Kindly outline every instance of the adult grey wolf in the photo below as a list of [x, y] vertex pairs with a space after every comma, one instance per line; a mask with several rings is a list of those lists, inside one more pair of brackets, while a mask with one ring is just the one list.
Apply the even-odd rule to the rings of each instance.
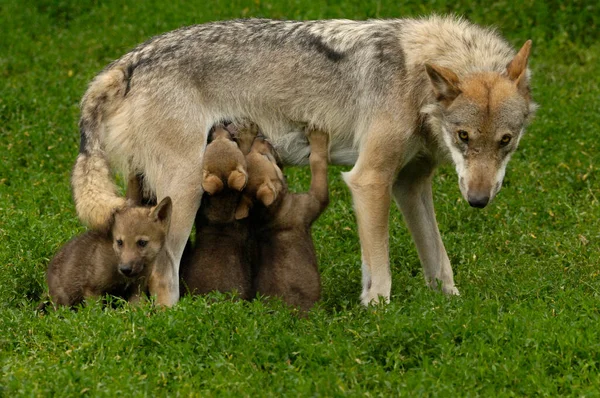
[[92, 81], [82, 101], [80, 153], [73, 169], [72, 186], [79, 219], [93, 227], [105, 224], [114, 208], [123, 205], [110, 174], [111, 170], [143, 175], [146, 193], [161, 199], [169, 195], [173, 200], [172, 226], [166, 246], [168, 258], [152, 275], [158, 302], [169, 306], [178, 300], [178, 265], [200, 203], [201, 169], [207, 133], [213, 124], [226, 120], [251, 119], [263, 129], [287, 164], [306, 164], [310, 147], [303, 134], [304, 126], [329, 132], [330, 161], [335, 164], [354, 164], [353, 170], [343, 175], [353, 197], [362, 252], [363, 286], [362, 303], [389, 299], [391, 284], [388, 250], [388, 221], [391, 198], [395, 199], [413, 236], [428, 284], [450, 294], [458, 294], [450, 265], [435, 219], [430, 180], [437, 163], [448, 157], [455, 163], [463, 196], [473, 207], [483, 207], [499, 192], [507, 162], [516, 148], [535, 107], [530, 98], [528, 60], [531, 44], [528, 40], [518, 53], [496, 33], [454, 17], [433, 16], [428, 18], [360, 21], [338, 20], [297, 22], [252, 19], [210, 23], [183, 28], [152, 38], [108, 66]]

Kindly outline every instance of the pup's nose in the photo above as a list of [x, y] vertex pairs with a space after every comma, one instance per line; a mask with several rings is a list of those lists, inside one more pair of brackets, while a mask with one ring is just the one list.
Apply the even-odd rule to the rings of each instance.
[[131, 275], [133, 270], [131, 266], [132, 265], [121, 265], [119, 266], [119, 270], [122, 274], [126, 276], [130, 276]]
[[468, 197], [468, 201], [470, 205], [471, 206], [477, 208], [483, 208], [487, 205], [489, 201], [489, 196], [487, 195], [475, 194], [469, 194]]

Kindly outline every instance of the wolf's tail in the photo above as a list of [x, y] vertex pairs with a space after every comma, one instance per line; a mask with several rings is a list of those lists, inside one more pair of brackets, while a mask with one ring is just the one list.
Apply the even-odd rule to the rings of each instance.
[[81, 135], [80, 151], [73, 169], [71, 179], [72, 190], [77, 214], [81, 221], [92, 229], [106, 229], [115, 210], [125, 205], [125, 198], [120, 196], [112, 175], [109, 160], [104, 150], [103, 140], [106, 121], [122, 102], [129, 89], [129, 81], [132, 69], [123, 62], [118, 61], [96, 77], [91, 83], [82, 101], [79, 126]]

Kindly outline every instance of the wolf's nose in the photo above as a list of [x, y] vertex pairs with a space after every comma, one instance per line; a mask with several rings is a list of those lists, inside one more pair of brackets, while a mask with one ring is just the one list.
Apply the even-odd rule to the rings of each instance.
[[483, 208], [488, 204], [489, 200], [489, 196], [485, 195], [469, 195], [468, 198], [469, 205], [476, 208]]
[[119, 270], [122, 274], [126, 276], [130, 276], [132, 273], [132, 267], [129, 265], [121, 265], [120, 267], [119, 265]]

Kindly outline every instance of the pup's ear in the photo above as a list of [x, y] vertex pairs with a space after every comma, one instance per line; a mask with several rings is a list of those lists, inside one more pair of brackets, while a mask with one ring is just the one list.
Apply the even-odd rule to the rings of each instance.
[[240, 220], [245, 218], [248, 217], [250, 209], [251, 209], [252, 205], [253, 204], [251, 199], [246, 195], [242, 195], [235, 211], [235, 218], [236, 220]]
[[209, 195], [213, 195], [219, 192], [223, 189], [223, 183], [219, 177], [211, 173], [206, 170], [203, 170], [203, 177], [202, 186], [203, 190], [209, 194]]
[[524, 95], [529, 95], [529, 85], [527, 73], [527, 65], [532, 45], [532, 41], [528, 39], [514, 58], [507, 66], [507, 75], [511, 80], [515, 81], [520, 92]]
[[425, 67], [430, 80], [433, 86], [434, 91], [437, 100], [447, 106], [462, 92], [458, 87], [459, 83], [458, 77], [454, 72], [447, 68], [430, 64], [426, 64]]
[[243, 166], [238, 165], [236, 169], [229, 174], [228, 181], [228, 185], [229, 187], [238, 191], [242, 191], [246, 185], [248, 178], [247, 173]]
[[166, 225], [169, 225], [172, 211], [172, 202], [171, 198], [167, 196], [156, 206], [152, 209], [151, 213], [151, 217], [156, 221], [158, 221]]
[[257, 191], [257, 199], [263, 203], [267, 207], [273, 203], [277, 197], [278, 192], [271, 182], [267, 181], [260, 186]]

